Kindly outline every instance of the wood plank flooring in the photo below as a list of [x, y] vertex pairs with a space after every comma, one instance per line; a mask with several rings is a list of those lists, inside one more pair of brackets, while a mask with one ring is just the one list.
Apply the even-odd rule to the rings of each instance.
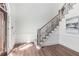
[[15, 48], [13, 50], [10, 54], [13, 56], [79, 56], [79, 53], [72, 50], [66, 47], [64, 47], [64, 46], [59, 44], [50, 46], [46, 46], [40, 49], [37, 49], [35, 45], [32, 43], [28, 44], [25, 44], [18, 46]]

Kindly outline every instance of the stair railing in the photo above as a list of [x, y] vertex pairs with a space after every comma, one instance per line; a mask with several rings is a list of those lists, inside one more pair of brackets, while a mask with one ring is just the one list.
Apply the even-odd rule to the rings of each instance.
[[46, 36], [50, 35], [48, 34], [50, 33], [55, 30], [55, 29], [59, 24], [59, 23], [66, 14], [68, 14], [68, 11], [72, 9], [73, 9], [73, 5], [76, 3], [65, 3], [63, 7], [59, 10], [58, 14], [52, 19], [39, 29], [38, 28], [37, 35], [37, 44], [41, 46], [41, 42], [42, 43], [46, 41]]
[[46, 36], [50, 35], [48, 34], [51, 33], [52, 29], [53, 31], [55, 27], [56, 28], [57, 25], [59, 25], [59, 15], [56, 15], [55, 17], [42, 27], [38, 30], [37, 36], [38, 40], [37, 41], [39, 45], [41, 41], [42, 43], [44, 38], [44, 40], [46, 40]]

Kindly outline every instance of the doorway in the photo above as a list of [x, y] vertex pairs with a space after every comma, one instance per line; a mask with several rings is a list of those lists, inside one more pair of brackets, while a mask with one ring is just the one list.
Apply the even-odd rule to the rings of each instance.
[[5, 55], [7, 52], [6, 48], [7, 50], [7, 13], [5, 8], [5, 4], [4, 3], [0, 3], [0, 55]]

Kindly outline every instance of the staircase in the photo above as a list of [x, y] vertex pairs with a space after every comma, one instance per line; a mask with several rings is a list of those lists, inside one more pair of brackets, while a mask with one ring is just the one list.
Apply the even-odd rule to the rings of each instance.
[[48, 36], [49, 38], [50, 36], [50, 35], [54, 34], [55, 30], [56, 32], [59, 26], [59, 22], [63, 20], [61, 19], [64, 18], [67, 13], [68, 15], [69, 10], [73, 9], [73, 5], [76, 3], [65, 3], [63, 7], [59, 10], [57, 15], [47, 23], [39, 29], [38, 28], [37, 35], [37, 44], [42, 47], [42, 44], [49, 40]]

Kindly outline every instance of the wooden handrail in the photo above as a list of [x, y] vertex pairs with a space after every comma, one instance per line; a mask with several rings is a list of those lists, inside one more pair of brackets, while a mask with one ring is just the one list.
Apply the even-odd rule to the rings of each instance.
[[[54, 18], [49, 21], [43, 26], [38, 30], [41, 30], [43, 28], [50, 22], [57, 16], [58, 16], [58, 14], [54, 17], [52, 17]], [[61, 9], [67, 4], [65, 3]]]
[[38, 30], [41, 30], [43, 28], [49, 23], [57, 16], [59, 15], [57, 14], [54, 18], [49, 21], [43, 26]]

